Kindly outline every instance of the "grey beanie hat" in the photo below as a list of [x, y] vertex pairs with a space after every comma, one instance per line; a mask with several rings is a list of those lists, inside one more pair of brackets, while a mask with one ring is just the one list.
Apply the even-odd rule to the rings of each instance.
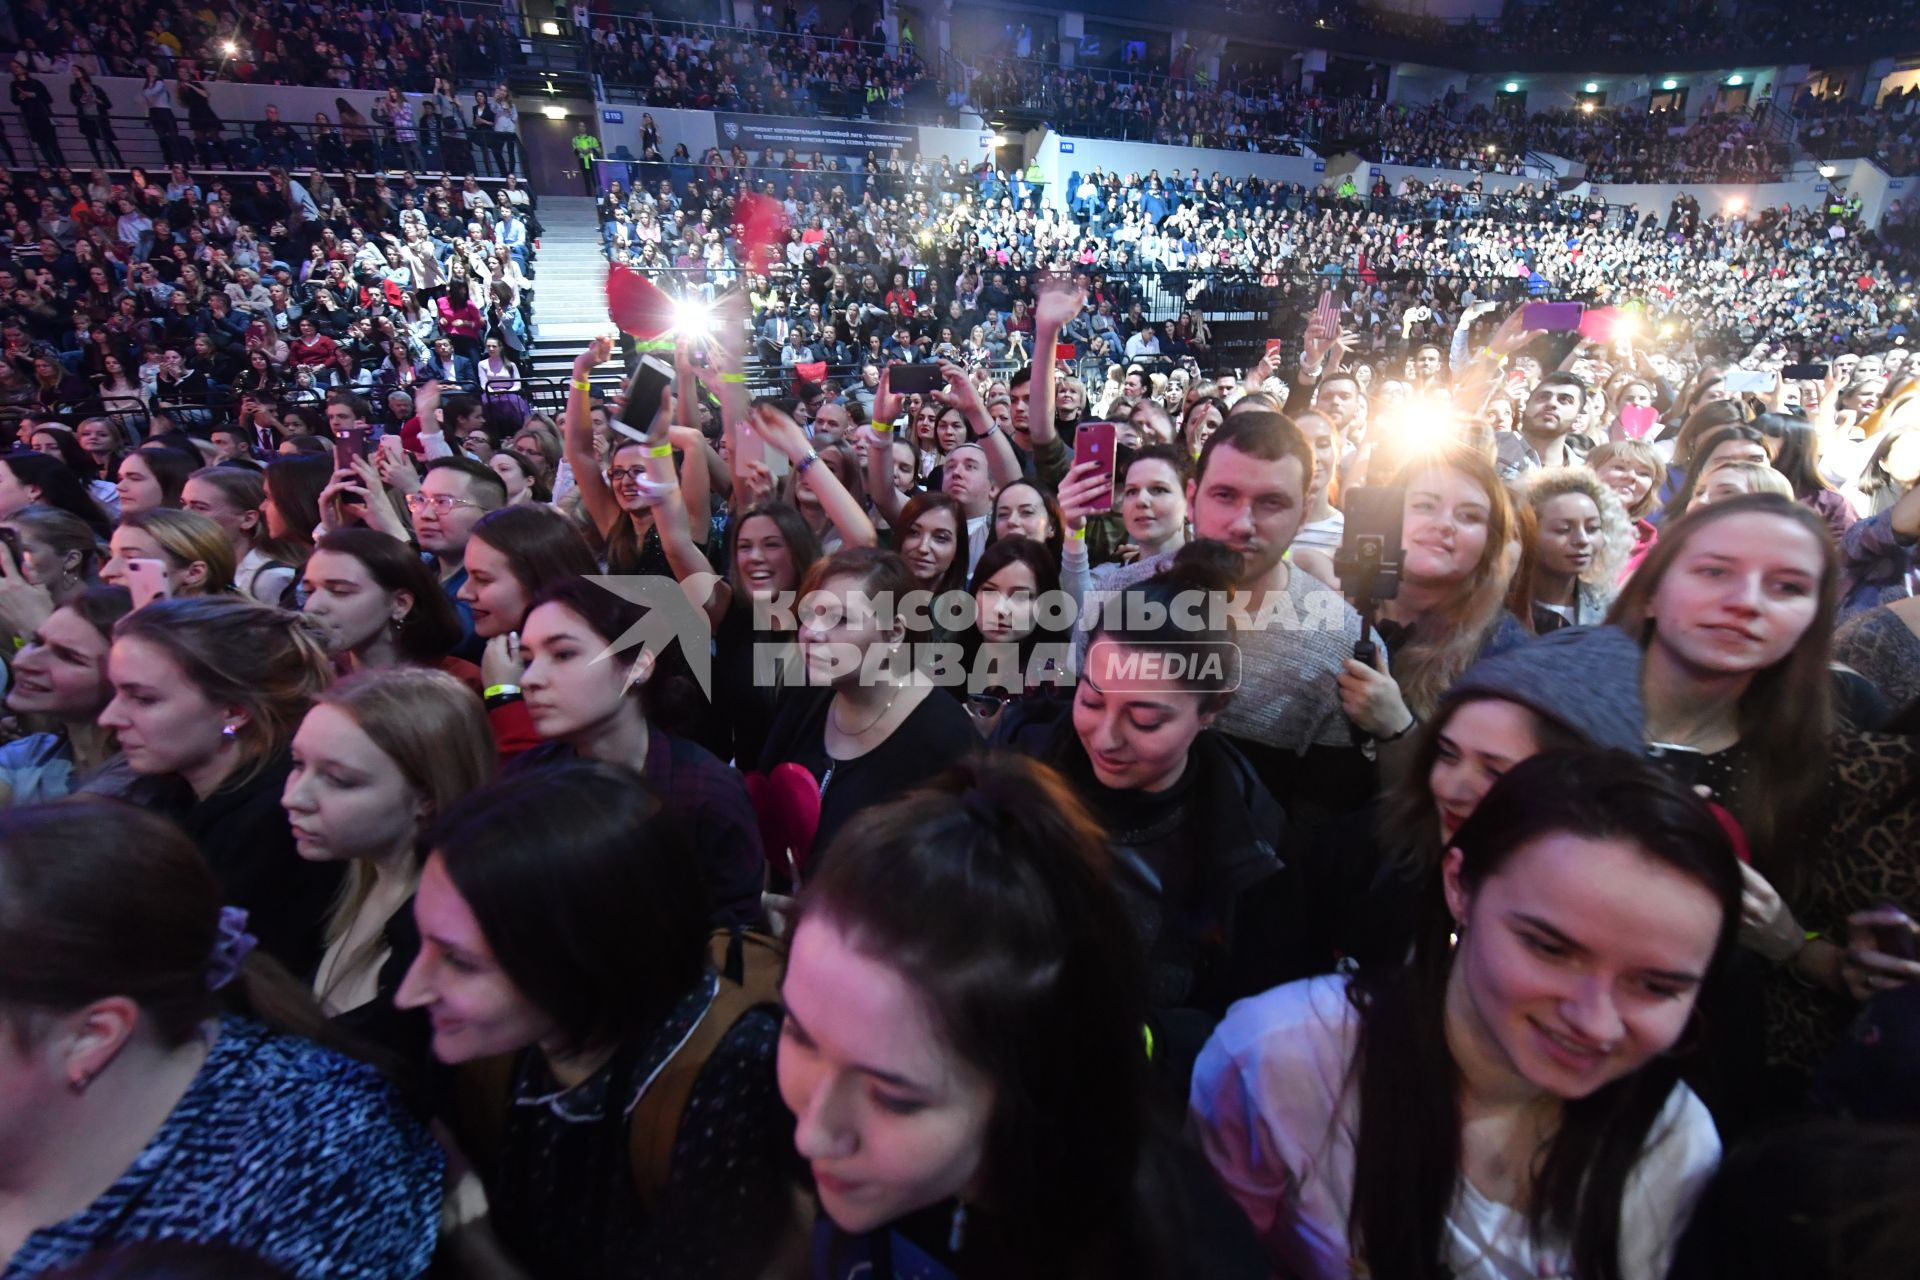
[[1629, 633], [1611, 625], [1563, 629], [1475, 662], [1448, 692], [1440, 716], [1468, 697], [1495, 698], [1524, 705], [1601, 747], [1623, 749], [1639, 754], [1646, 749], [1644, 705], [1640, 685], [1642, 650]]

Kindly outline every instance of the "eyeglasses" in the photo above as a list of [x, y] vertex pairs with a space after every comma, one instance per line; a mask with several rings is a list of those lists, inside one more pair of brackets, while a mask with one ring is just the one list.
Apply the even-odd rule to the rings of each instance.
[[614, 467], [608, 469], [606, 474], [609, 482], [618, 483], [629, 480], [637, 482], [645, 478], [647, 470], [643, 467]]
[[446, 495], [431, 496], [417, 493], [406, 496], [406, 504], [411, 511], [418, 513], [427, 508], [431, 508], [436, 514], [444, 516], [457, 507], [478, 507], [476, 503]]

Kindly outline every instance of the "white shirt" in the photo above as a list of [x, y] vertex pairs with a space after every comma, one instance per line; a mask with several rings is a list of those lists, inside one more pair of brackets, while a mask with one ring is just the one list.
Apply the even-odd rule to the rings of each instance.
[[[1359, 1119], [1357, 1091], [1349, 1085], [1360, 1022], [1341, 977], [1322, 977], [1284, 985], [1234, 1005], [1199, 1055], [1191, 1088], [1189, 1109], [1207, 1158], [1282, 1272], [1313, 1280], [1350, 1280], [1354, 1273], [1347, 1228], [1353, 1188]], [[1662, 1280], [1687, 1212], [1719, 1161], [1720, 1140], [1705, 1107], [1684, 1084], [1676, 1084], [1651, 1131], [1641, 1159], [1627, 1182], [1621, 1220], [1621, 1273], [1625, 1280]], [[1447, 1218], [1443, 1260], [1458, 1280], [1535, 1280], [1571, 1276], [1571, 1249], [1565, 1240], [1531, 1241], [1526, 1216], [1489, 1199], [1464, 1180]]]

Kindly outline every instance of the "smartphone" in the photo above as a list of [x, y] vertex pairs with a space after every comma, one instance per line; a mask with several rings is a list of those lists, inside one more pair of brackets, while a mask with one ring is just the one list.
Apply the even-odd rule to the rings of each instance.
[[1281, 339], [1271, 338], [1266, 341], [1265, 356], [1269, 361], [1278, 364], [1284, 344]]
[[335, 439], [334, 446], [335, 470], [351, 470], [354, 461], [368, 457], [370, 450], [370, 428], [363, 426], [345, 428]]
[[939, 364], [896, 364], [888, 368], [889, 389], [896, 394], [929, 394], [945, 387], [946, 381]]
[[167, 598], [169, 594], [169, 584], [166, 563], [160, 559], [142, 558], [130, 558], [127, 563], [127, 585], [135, 609], [141, 608], [155, 600]]
[[1727, 370], [1723, 378], [1723, 388], [1731, 393], [1744, 393], [1767, 394], [1772, 392], [1778, 384], [1779, 375], [1776, 371], [1741, 369]]
[[1402, 555], [1405, 490], [1394, 486], [1362, 486], [1347, 491], [1343, 497], [1343, 538], [1337, 557], [1337, 569], [1345, 587], [1351, 577], [1396, 576]]
[[1069, 343], [1055, 343], [1055, 361], [1073, 361], [1077, 356], [1077, 349], [1075, 344]]
[[652, 355], [645, 355], [628, 384], [620, 421], [643, 434], [650, 431], [665, 395], [676, 377], [672, 366]]
[[1822, 363], [1800, 363], [1785, 366], [1781, 371], [1781, 376], [1787, 380], [1798, 381], [1823, 381], [1829, 376], [1830, 366]]
[[1586, 305], [1579, 302], [1527, 303], [1523, 313], [1523, 326], [1529, 330], [1558, 331], [1575, 331], [1579, 329]]
[[1081, 422], [1075, 434], [1073, 464], [1095, 463], [1102, 467], [1108, 483], [1104, 499], [1094, 504], [1091, 509], [1104, 511], [1112, 508], [1112, 483], [1115, 473], [1117, 424], [1110, 421]]

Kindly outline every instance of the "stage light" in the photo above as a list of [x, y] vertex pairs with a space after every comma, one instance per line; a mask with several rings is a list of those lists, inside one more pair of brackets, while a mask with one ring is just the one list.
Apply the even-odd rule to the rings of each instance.
[[224, 52], [227, 57], [233, 57], [238, 53], [239, 45], [234, 41], [230, 39], [223, 42], [222, 47]]
[[1726, 84], [1731, 87], [1737, 87], [1745, 83], [1742, 75], [1738, 74], [1734, 74], [1727, 79]]
[[560, 32], [559, 24], [553, 20], [546, 20], [541, 23], [541, 34], [549, 36], [558, 36]]
[[1669, 77], [1661, 82], [1661, 88], [1668, 91], [1675, 90], [1678, 86], [1678, 81]]
[[1738, 215], [1743, 212], [1747, 204], [1743, 197], [1734, 196], [1727, 199], [1724, 206], [1724, 211], [1730, 214]]
[[1824, 179], [1831, 179], [1836, 175], [1837, 170], [1834, 166], [1823, 164], [1818, 167], [1818, 175]]
[[1508, 93], [1514, 93], [1518, 92], [1520, 87], [1518, 81], [1509, 81], [1505, 83], [1504, 91]]
[[1592, 114], [1595, 110], [1595, 105], [1591, 102], [1583, 102], [1580, 109], [1583, 113]]
[[1597, 93], [1599, 88], [1597, 82], [1590, 81], [1585, 83], [1584, 88], [1584, 92], [1589, 93]]
[[674, 331], [696, 341], [707, 339], [711, 333], [711, 311], [706, 303], [692, 299], [681, 299], [674, 304], [675, 319]]
[[542, 114], [547, 118], [555, 120], [566, 120], [568, 113], [565, 107], [552, 104], [542, 106]]

